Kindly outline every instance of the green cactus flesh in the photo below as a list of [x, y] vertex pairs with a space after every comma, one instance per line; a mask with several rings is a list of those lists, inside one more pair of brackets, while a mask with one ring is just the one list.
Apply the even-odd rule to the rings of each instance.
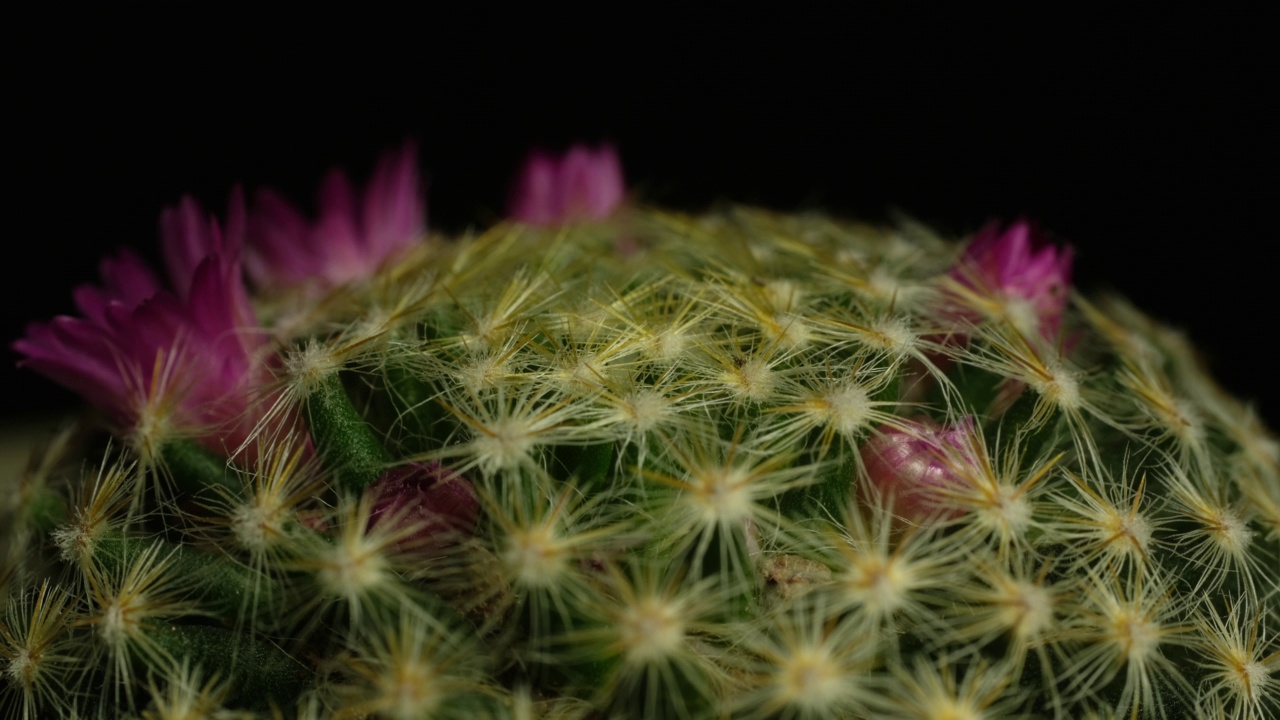
[[[954, 279], [960, 248], [911, 223], [893, 229], [742, 208], [700, 217], [631, 207], [606, 222], [538, 228], [506, 223], [465, 239], [429, 238], [373, 276], [323, 296], [262, 293], [255, 310], [276, 336], [272, 416], [250, 439], [257, 451], [225, 462], [190, 442], [169, 440], [159, 454], [69, 431], [30, 467], [5, 527], [0, 653], [0, 701], [7, 717], [765, 718], [1280, 717], [1280, 446], [1245, 405], [1223, 393], [1203, 371], [1188, 341], [1117, 298], [1070, 297], [1059, 333], [1030, 333], [1017, 308]], [[475, 527], [436, 526], [425, 543], [421, 518], [380, 522], [366, 488], [388, 469], [415, 463], [444, 468], [475, 487], [480, 509]], [[922, 461], [940, 480], [919, 488], [876, 481], [868, 444], [925, 427], [946, 435]], [[930, 502], [908, 506], [908, 495], [924, 490]]]

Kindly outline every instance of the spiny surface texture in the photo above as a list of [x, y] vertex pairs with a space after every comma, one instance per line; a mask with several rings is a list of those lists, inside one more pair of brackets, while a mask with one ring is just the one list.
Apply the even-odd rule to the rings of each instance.
[[[76, 293], [83, 316], [34, 325], [15, 347], [33, 369], [82, 392], [102, 413], [66, 429], [32, 460], [1, 525], [0, 710], [7, 717], [753, 718], [1280, 717], [1280, 445], [1246, 405], [1220, 391], [1185, 338], [1116, 297], [1084, 298], [1070, 286], [1071, 255], [1023, 221], [953, 242], [909, 221], [892, 228], [743, 208], [696, 216], [636, 206], [623, 200], [616, 156], [577, 155], [572, 173], [543, 153], [511, 220], [465, 238], [426, 235], [409, 149], [384, 161], [362, 197], [339, 176], [322, 191], [323, 216], [314, 225], [270, 193], [216, 223], [191, 204], [167, 219], [172, 291], [130, 255], [104, 266], [104, 286]], [[573, 196], [603, 174], [607, 192]]]

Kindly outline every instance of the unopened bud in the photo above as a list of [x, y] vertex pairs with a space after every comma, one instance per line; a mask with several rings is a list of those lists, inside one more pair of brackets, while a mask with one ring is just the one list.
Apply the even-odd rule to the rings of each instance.
[[967, 416], [954, 426], [940, 426], [930, 420], [915, 421], [906, 426], [891, 427], [883, 426], [861, 446], [860, 453], [870, 481], [898, 516], [911, 521], [919, 521], [931, 518], [946, 520], [958, 517], [963, 511], [945, 506], [945, 495], [948, 490], [962, 487], [965, 468], [970, 461], [970, 439], [973, 434], [973, 419]]
[[407, 537], [396, 544], [403, 547], [437, 546], [449, 539], [474, 535], [479, 518], [479, 502], [475, 488], [466, 478], [433, 461], [425, 463], [412, 463], [392, 468], [382, 475], [368, 490], [373, 502], [369, 523], [369, 529], [385, 523], [393, 523], [395, 528], [405, 530]]

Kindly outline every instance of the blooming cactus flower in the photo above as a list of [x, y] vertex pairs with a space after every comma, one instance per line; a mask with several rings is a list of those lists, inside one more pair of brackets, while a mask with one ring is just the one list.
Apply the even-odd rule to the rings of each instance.
[[601, 220], [609, 216], [624, 199], [625, 185], [619, 157], [613, 146], [607, 144], [593, 150], [584, 145], [574, 145], [562, 156], [557, 157], [542, 151], [535, 151], [528, 157], [513, 188], [510, 200], [510, 215], [514, 220], [531, 225], [550, 225], [581, 221]]
[[408, 535], [397, 545], [408, 548], [431, 548], [452, 535], [470, 536], [475, 532], [480, 509], [476, 490], [466, 478], [449, 470], [436, 461], [426, 463], [416, 462], [390, 469], [366, 491], [373, 501], [369, 519], [370, 530], [387, 522]]
[[311, 223], [295, 207], [271, 190], [260, 190], [247, 229], [246, 271], [259, 288], [281, 288], [306, 286], [320, 291], [371, 276], [377, 268], [418, 241], [425, 230], [425, 198], [417, 168], [417, 145], [407, 142], [399, 151], [383, 156], [362, 195], [358, 195], [343, 172], [333, 170], [322, 183], [318, 196], [319, 218]]
[[1025, 334], [1052, 339], [1057, 336], [1070, 285], [1073, 253], [1070, 247], [1060, 248], [1047, 243], [1043, 233], [1027, 221], [1021, 219], [1002, 231], [998, 223], [987, 224], [972, 240], [949, 275], [956, 281], [954, 297], [962, 307], [956, 309], [961, 317], [970, 315], [969, 309], [977, 309], [989, 316], [1006, 316]]
[[930, 518], [952, 519], [960, 515], [961, 511], [943, 506], [944, 494], [949, 489], [958, 489], [963, 482], [964, 465], [972, 461], [969, 457], [969, 440], [974, 431], [972, 416], [967, 416], [954, 425], [942, 426], [925, 419], [893, 427], [881, 426], [859, 449], [869, 479], [882, 496], [891, 502], [896, 514], [909, 521], [920, 521]]
[[260, 357], [265, 341], [253, 332], [255, 325], [251, 305], [242, 281], [239, 258], [243, 210], [234, 200], [227, 234], [215, 221], [206, 220], [193, 200], [185, 197], [178, 207], [162, 213], [161, 230], [165, 261], [172, 274], [172, 290], [166, 289], [142, 259], [127, 251], [101, 262], [102, 286], [82, 285], [73, 295], [83, 317], [59, 316], [48, 322], [34, 323], [12, 347], [23, 356], [23, 364], [76, 391], [105, 412], [143, 451], [154, 452], [160, 444], [175, 437], [192, 436], [211, 450], [227, 453], [241, 446], [258, 419], [250, 409], [254, 388], [270, 377]]

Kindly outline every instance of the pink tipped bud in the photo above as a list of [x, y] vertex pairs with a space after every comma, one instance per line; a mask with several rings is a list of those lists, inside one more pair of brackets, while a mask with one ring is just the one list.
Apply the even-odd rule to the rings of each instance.
[[970, 439], [973, 433], [973, 418], [966, 417], [953, 427], [943, 427], [927, 419], [918, 421], [905, 428], [883, 426], [861, 446], [860, 453], [870, 481], [898, 516], [911, 521], [920, 521], [932, 518], [944, 520], [952, 519], [962, 514], [962, 510], [945, 506], [946, 492], [963, 486], [963, 470], [970, 461]]
[[448, 538], [473, 536], [477, 526], [480, 507], [475, 487], [466, 478], [449, 470], [436, 461], [426, 463], [412, 463], [390, 469], [366, 491], [373, 501], [369, 522], [370, 529], [384, 523], [392, 523], [395, 529], [405, 531], [408, 535], [396, 545], [403, 547], [432, 547], [448, 542]]

